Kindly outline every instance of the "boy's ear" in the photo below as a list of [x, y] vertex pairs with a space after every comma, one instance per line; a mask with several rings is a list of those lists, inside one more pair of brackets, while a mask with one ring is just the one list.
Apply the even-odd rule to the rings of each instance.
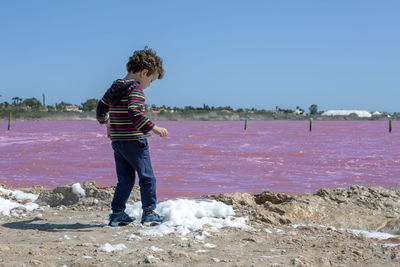
[[148, 69], [142, 69], [144, 70], [140, 71], [140, 74], [143, 76], [147, 76], [148, 72]]

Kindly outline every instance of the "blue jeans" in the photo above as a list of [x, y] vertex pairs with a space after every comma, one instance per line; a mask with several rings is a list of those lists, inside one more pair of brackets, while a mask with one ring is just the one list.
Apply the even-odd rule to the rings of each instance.
[[147, 212], [154, 210], [156, 207], [156, 179], [153, 173], [153, 171], [150, 158], [149, 147], [147, 139], [140, 139], [142, 140], [128, 141], [112, 141], [112, 146], [114, 151], [114, 155], [118, 180], [111, 206], [113, 212], [120, 212], [125, 210], [127, 201], [133, 188], [135, 181], [135, 170], [139, 177], [139, 182], [142, 206], [143, 210]]

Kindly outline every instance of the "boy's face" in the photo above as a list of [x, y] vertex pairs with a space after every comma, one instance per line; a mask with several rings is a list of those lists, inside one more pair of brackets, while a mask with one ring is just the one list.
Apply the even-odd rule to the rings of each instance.
[[148, 71], [146, 70], [144, 70], [140, 72], [140, 79], [139, 81], [141, 85], [142, 89], [144, 89], [150, 86], [151, 83], [157, 79], [158, 79], [158, 73], [153, 73], [152, 75], [148, 76], [147, 75]]

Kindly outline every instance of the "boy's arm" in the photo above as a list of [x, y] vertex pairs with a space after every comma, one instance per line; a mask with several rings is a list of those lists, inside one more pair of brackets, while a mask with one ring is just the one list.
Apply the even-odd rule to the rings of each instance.
[[152, 130], [155, 126], [155, 124], [149, 119], [147, 117], [144, 113], [144, 109], [145, 97], [143, 92], [141, 88], [135, 86], [131, 91], [129, 95], [128, 102], [128, 112], [134, 126], [140, 131], [144, 134], [145, 134]]
[[109, 98], [107, 92], [106, 92], [101, 100], [98, 102], [96, 110], [96, 117], [99, 123], [102, 124], [106, 123], [109, 119]]

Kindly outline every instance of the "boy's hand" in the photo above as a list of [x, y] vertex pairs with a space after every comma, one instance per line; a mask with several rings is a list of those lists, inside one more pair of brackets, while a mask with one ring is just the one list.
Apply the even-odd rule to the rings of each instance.
[[107, 137], [111, 139], [110, 125], [110, 121], [109, 119], [106, 123], [107, 133]]
[[167, 129], [156, 126], [154, 126], [152, 130], [153, 132], [161, 137], [165, 137], [169, 134], [168, 133]]

